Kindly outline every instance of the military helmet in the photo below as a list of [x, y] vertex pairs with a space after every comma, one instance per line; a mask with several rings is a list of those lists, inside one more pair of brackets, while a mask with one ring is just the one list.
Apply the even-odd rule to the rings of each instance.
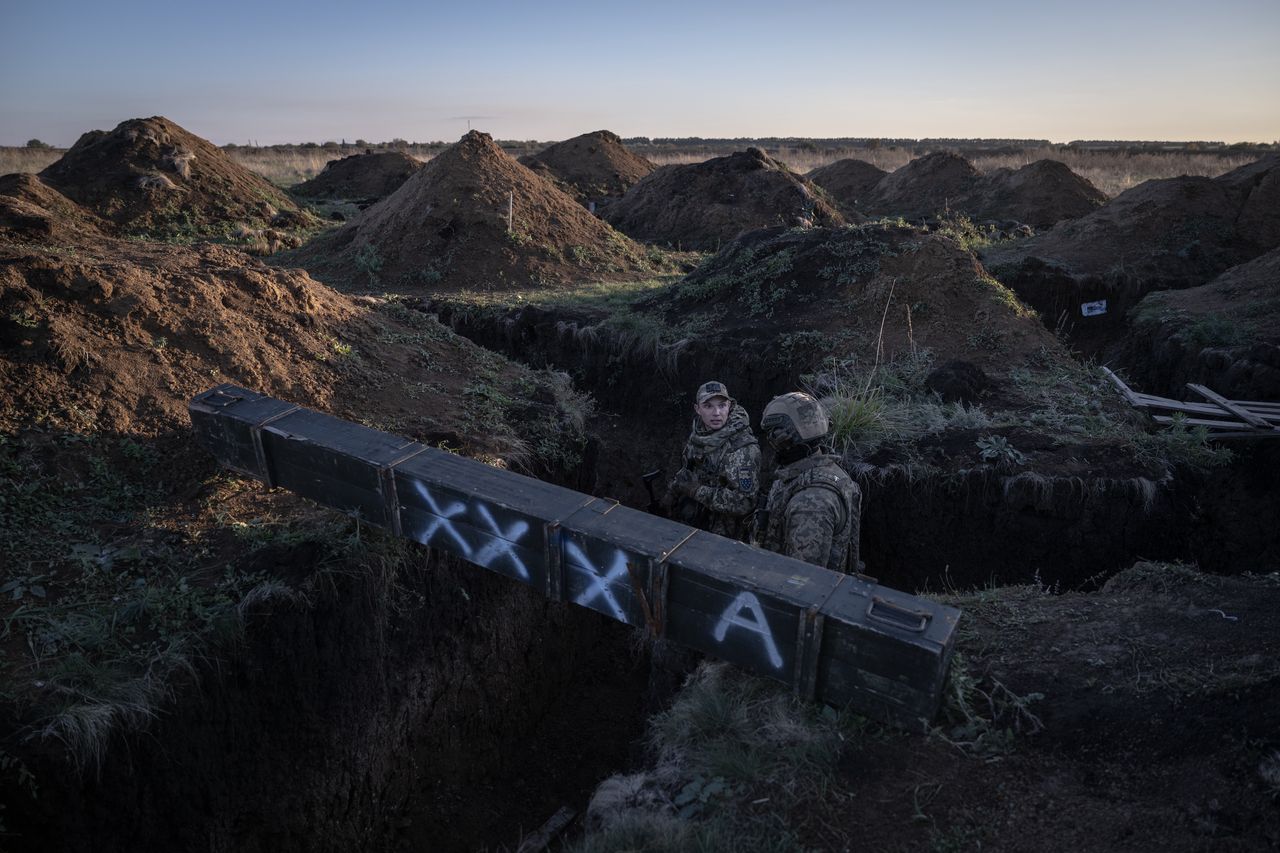
[[791, 392], [774, 398], [764, 410], [760, 424], [762, 431], [771, 444], [779, 448], [815, 442], [825, 437], [829, 430], [829, 419], [821, 404], [810, 395], [802, 392]]

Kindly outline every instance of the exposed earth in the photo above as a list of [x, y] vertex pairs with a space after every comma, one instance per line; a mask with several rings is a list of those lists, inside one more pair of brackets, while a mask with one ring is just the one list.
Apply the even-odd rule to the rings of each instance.
[[[0, 176], [0, 597], [0, 850], [512, 850], [563, 805], [578, 813], [551, 850], [1260, 850], [1280, 847], [1280, 625], [1279, 448], [1262, 442], [1229, 455], [1190, 430], [1157, 430], [1051, 330], [1011, 288], [1052, 267], [1060, 281], [1106, 280], [1140, 302], [1113, 357], [1154, 394], [1197, 379], [1263, 397], [1276, 389], [1276, 158], [1222, 176], [1145, 185], [1037, 237], [990, 248], [985, 266], [953, 232], [862, 219], [864, 194], [929, 217], [964, 193], [972, 216], [1032, 223], [1079, 215], [1058, 202], [1090, 195], [1059, 163], [980, 175], [946, 155], [879, 177], [849, 164], [812, 183], [756, 149], [694, 166], [627, 171], [618, 138], [602, 130], [543, 151], [535, 172], [472, 131], [349, 222], [327, 230], [283, 194], [174, 123], [155, 117], [88, 134], [43, 176]], [[807, 386], [829, 407], [845, 466], [864, 488], [863, 554], [883, 584], [942, 598], [964, 611], [943, 709], [926, 734], [907, 734], [837, 708], [819, 708], [717, 662], [659, 671], [647, 642], [630, 629], [292, 495], [223, 471], [193, 440], [186, 406], [193, 395], [226, 381], [516, 471], [646, 508], [640, 472], [672, 464], [689, 426], [689, 392], [710, 376], [726, 382], [754, 418], [774, 393]], [[854, 194], [843, 216], [828, 199], [842, 185]], [[580, 202], [625, 193], [595, 217]]]
[[602, 204], [622, 196], [635, 184], [657, 168], [654, 164], [627, 149], [617, 135], [607, 130], [600, 130], [552, 145], [542, 151], [519, 158], [520, 162], [552, 181], [585, 204]]
[[650, 252], [588, 212], [571, 197], [505, 153], [488, 135], [474, 130], [414, 174], [398, 190], [338, 230], [324, 234], [284, 260], [301, 265], [326, 282], [342, 287], [380, 290], [390, 286], [422, 290], [500, 290], [562, 287], [578, 280], [614, 281], [648, 277], [674, 269], [662, 252]]
[[375, 201], [391, 194], [424, 165], [421, 161], [404, 153], [391, 151], [383, 152], [370, 151], [330, 161], [319, 175], [289, 189], [292, 194], [309, 198]]
[[845, 218], [815, 185], [755, 147], [693, 165], [664, 167], [653, 172], [634, 185], [623, 198], [607, 207], [603, 215], [614, 227], [635, 239], [679, 249], [715, 252], [744, 231], [775, 226], [831, 226], [844, 224]]

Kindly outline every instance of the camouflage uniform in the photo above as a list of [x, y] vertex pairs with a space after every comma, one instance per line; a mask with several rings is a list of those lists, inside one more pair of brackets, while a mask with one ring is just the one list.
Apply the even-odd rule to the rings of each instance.
[[860, 529], [861, 495], [859, 487], [839, 465], [835, 455], [823, 452], [816, 453], [779, 469], [768, 496], [767, 508], [768, 520], [761, 547], [839, 572], [857, 572]]
[[[745, 537], [751, 513], [755, 508], [759, 487], [760, 452], [758, 442], [751, 430], [748, 414], [734, 402], [724, 427], [710, 432], [697, 417], [683, 454], [683, 468], [691, 473], [698, 484], [690, 496], [675, 497], [671, 518], [716, 534], [738, 539]], [[675, 495], [677, 479], [673, 479], [668, 492]]]

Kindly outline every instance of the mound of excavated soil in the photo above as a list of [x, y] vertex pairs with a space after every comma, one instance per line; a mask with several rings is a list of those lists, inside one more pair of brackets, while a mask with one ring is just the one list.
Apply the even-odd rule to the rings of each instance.
[[471, 424], [466, 387], [479, 370], [513, 400], [527, 397], [512, 385], [525, 372], [458, 337], [425, 315], [339, 294], [298, 270], [278, 270], [229, 247], [206, 243], [193, 248], [105, 237], [67, 226], [63, 245], [15, 240], [9, 230], [0, 233], [0, 430], [17, 431], [36, 421], [75, 432], [97, 431], [149, 435], [190, 429], [186, 406], [192, 395], [222, 382], [234, 383], [416, 437], [497, 452], [505, 439], [493, 436], [494, 427]]
[[863, 209], [877, 215], [900, 216], [909, 219], [931, 219], [946, 210], [959, 210], [958, 204], [969, 195], [981, 177], [980, 173], [966, 158], [951, 152], [939, 151], [915, 159], [883, 177], [870, 193]]
[[314, 178], [292, 187], [290, 192], [303, 197], [324, 199], [377, 200], [390, 195], [423, 166], [423, 162], [401, 152], [367, 152], [329, 161], [322, 172]]
[[1142, 392], [1199, 400], [1184, 389], [1187, 382], [1202, 384], [1229, 398], [1280, 401], [1280, 247], [1247, 263], [1228, 270], [1208, 284], [1199, 287], [1148, 294], [1129, 314], [1131, 328], [1113, 354], [1112, 361], [1124, 370], [1130, 381]]
[[647, 277], [658, 271], [638, 245], [589, 213], [569, 196], [503, 152], [488, 134], [473, 131], [429, 162], [395, 192], [340, 229], [317, 238], [289, 258], [325, 280], [345, 286], [419, 286], [435, 290], [528, 288], [563, 285], [585, 280], [623, 280]]
[[673, 323], [705, 317], [709, 336], [733, 347], [757, 347], [777, 352], [778, 363], [817, 365], [825, 356], [851, 357], [888, 362], [922, 348], [931, 350], [938, 365], [957, 359], [977, 366], [992, 377], [1000, 377], [1046, 351], [1065, 356], [1053, 337], [1011, 293], [988, 276], [973, 256], [948, 239], [905, 226], [865, 225], [853, 228], [769, 229], [744, 234], [670, 290], [645, 305], [645, 311], [659, 311]]
[[824, 189], [845, 211], [855, 211], [864, 209], [866, 201], [874, 188], [888, 173], [872, 164], [855, 158], [846, 158], [811, 171], [805, 176], [811, 181]]
[[653, 163], [627, 149], [617, 135], [607, 130], [598, 130], [555, 144], [536, 154], [521, 157], [519, 162], [553, 182], [583, 203], [594, 202], [621, 197], [634, 185], [657, 168]]
[[280, 212], [298, 213], [298, 205], [264, 178], [240, 166], [217, 147], [163, 117], [127, 120], [110, 132], [91, 131], [83, 135], [65, 155], [40, 173], [41, 179], [69, 198], [119, 227], [123, 233], [164, 238], [193, 238], [231, 233], [236, 225], [265, 226]]
[[[989, 269], [1055, 324], [1064, 320], [1080, 345], [1095, 347], [1120, 331], [1124, 311], [1152, 290], [1201, 286], [1229, 268], [1252, 259], [1280, 244], [1280, 156], [1274, 155], [1216, 178], [1188, 177], [1149, 181], [1120, 195], [1087, 216], [1060, 224], [1046, 233], [1006, 246], [997, 246], [982, 254]], [[1106, 300], [1105, 313], [1085, 316], [1081, 305]]]
[[79, 234], [101, 234], [111, 231], [110, 225], [45, 184], [33, 174], [11, 174], [0, 177], [0, 235], [13, 240], [31, 240], [58, 244]]
[[984, 174], [968, 195], [958, 203], [958, 207], [975, 220], [1010, 220], [1031, 225], [1038, 229], [1048, 228], [1063, 220], [1084, 216], [1106, 203], [1107, 197], [1090, 182], [1059, 161], [1043, 159], [1014, 170], [1002, 168]]
[[623, 198], [609, 205], [603, 214], [614, 227], [639, 240], [685, 249], [714, 251], [745, 231], [778, 226], [837, 226], [846, 221], [818, 188], [757, 148], [691, 165], [660, 167], [631, 188]]

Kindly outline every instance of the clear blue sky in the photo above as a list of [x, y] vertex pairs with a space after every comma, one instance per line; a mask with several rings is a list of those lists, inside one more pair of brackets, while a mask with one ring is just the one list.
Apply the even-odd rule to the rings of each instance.
[[22, 144], [33, 137], [64, 147], [89, 129], [109, 129], [125, 119], [161, 114], [215, 143], [381, 140], [455, 140], [471, 125], [499, 138], [557, 140], [604, 127], [626, 136], [990, 137], [1218, 140], [1270, 142], [1280, 140], [1280, 0], [961, 2], [954, 0], [851, 2], [646, 2], [360, 2], [233, 0], [200, 3], [94, 0], [0, 0], [0, 144]]

